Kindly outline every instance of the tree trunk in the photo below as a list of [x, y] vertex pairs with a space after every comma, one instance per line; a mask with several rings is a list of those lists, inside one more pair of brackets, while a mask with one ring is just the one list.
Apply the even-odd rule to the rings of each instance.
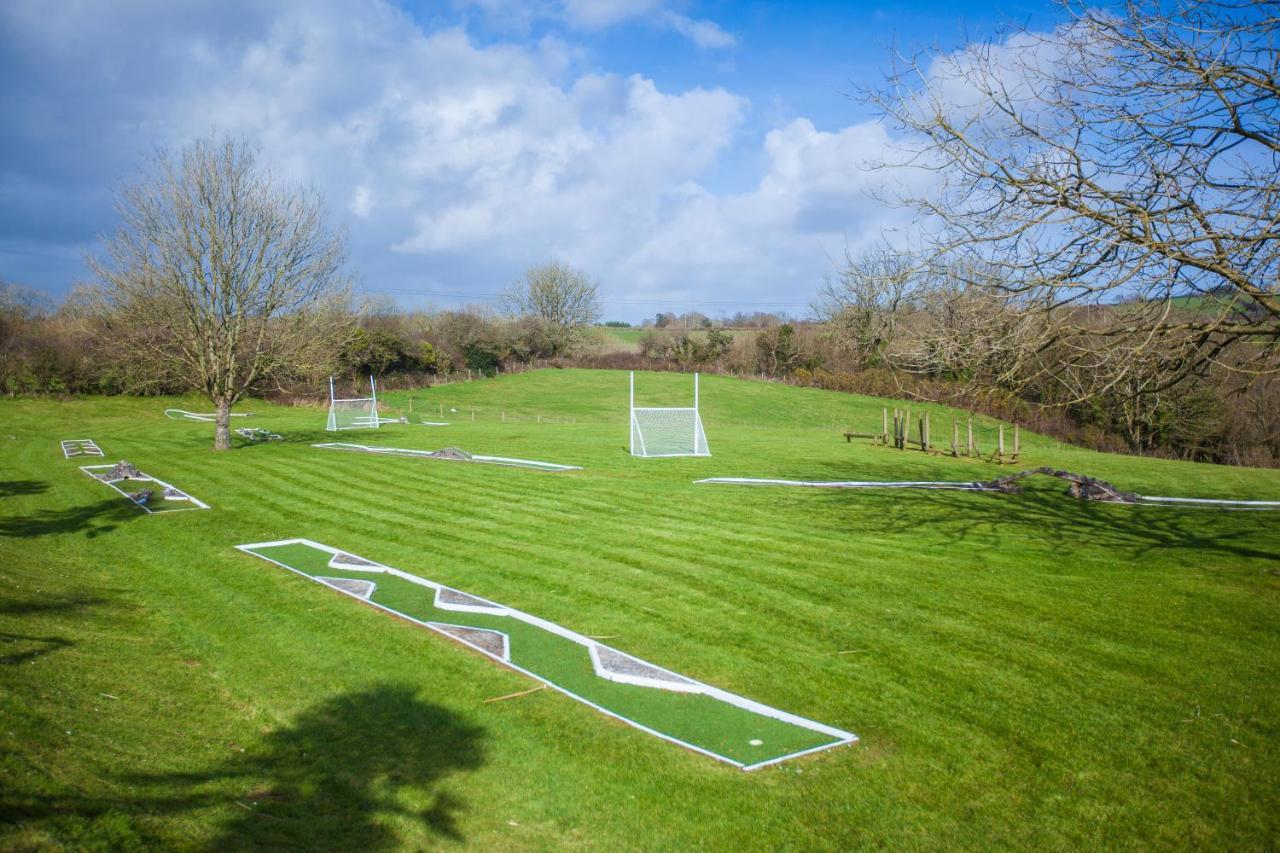
[[231, 450], [230, 427], [230, 403], [225, 400], [216, 400], [215, 450]]

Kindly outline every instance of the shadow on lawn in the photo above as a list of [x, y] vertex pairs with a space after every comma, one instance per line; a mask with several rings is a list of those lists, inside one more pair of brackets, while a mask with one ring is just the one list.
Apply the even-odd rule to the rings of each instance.
[[[484, 730], [448, 709], [419, 699], [415, 688], [391, 683], [333, 696], [301, 712], [291, 723], [242, 748], [231, 743], [229, 757], [203, 769], [171, 774], [140, 774], [117, 779], [113, 789], [136, 792], [121, 798], [0, 797], [0, 812], [13, 820], [45, 826], [56, 834], [67, 821], [92, 824], [122, 815], [187, 815], [182, 821], [226, 820], [213, 838], [200, 846], [212, 849], [318, 849], [377, 850], [403, 847], [405, 843], [394, 831], [395, 824], [415, 824], [440, 839], [464, 841], [456, 821], [465, 804], [442, 786], [448, 775], [482, 767]], [[132, 831], [147, 832], [138, 821], [128, 819]], [[148, 845], [166, 843], [160, 839], [147, 839]]]
[[147, 514], [121, 495], [116, 498], [107, 498], [97, 503], [55, 510], [42, 510], [28, 515], [0, 518], [0, 536], [29, 538], [66, 533], [84, 532], [90, 538], [112, 531], [122, 523], [143, 517]]
[[[47, 654], [76, 645], [71, 641], [61, 636], [41, 636], [4, 631], [0, 633], [0, 665], [18, 665], [30, 662]], [[102, 604], [104, 599], [85, 597], [74, 598], [10, 600], [0, 601], [0, 617], [23, 617], [37, 614], [72, 613]]]
[[17, 496], [39, 494], [46, 492], [49, 488], [49, 484], [45, 481], [33, 480], [9, 480], [0, 482], [0, 498], [4, 498]]
[[873, 494], [880, 496], [869, 509], [846, 520], [869, 531], [937, 536], [953, 541], [1000, 542], [1039, 542], [1061, 547], [1066, 560], [1073, 549], [1085, 543], [1115, 549], [1118, 554], [1137, 556], [1164, 549], [1180, 549], [1201, 554], [1216, 554], [1280, 562], [1280, 534], [1275, 533], [1280, 515], [1272, 511], [1235, 511], [1143, 505], [1133, 506], [1086, 502], [1067, 496], [1056, 480], [1031, 484], [1022, 494], [1010, 495], [949, 491], [903, 490], [892, 491], [816, 490], [825, 501], [849, 508]]

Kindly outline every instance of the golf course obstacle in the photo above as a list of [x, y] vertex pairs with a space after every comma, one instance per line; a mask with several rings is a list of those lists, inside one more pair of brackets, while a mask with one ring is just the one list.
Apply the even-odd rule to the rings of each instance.
[[447, 637], [595, 709], [650, 734], [740, 768], [750, 770], [856, 741], [854, 734], [773, 708], [722, 690], [622, 652], [560, 625], [324, 544], [299, 538], [235, 546], [240, 550]]
[[272, 432], [263, 428], [239, 428], [234, 431], [240, 437], [252, 442], [275, 441], [280, 441], [284, 439], [280, 434]]
[[198, 509], [211, 509], [209, 505], [173, 485], [144, 473], [126, 460], [111, 464], [80, 466], [80, 470], [99, 482], [103, 483], [122, 495], [133, 504], [149, 514], [157, 514]]
[[91, 439], [76, 439], [74, 440], [62, 440], [60, 443], [64, 458], [71, 458], [91, 456], [98, 457], [103, 457], [104, 453], [98, 445]]
[[525, 459], [472, 454], [458, 448], [448, 447], [434, 451], [389, 447], [383, 447], [341, 442], [326, 442], [311, 445], [315, 448], [414, 458], [469, 462], [498, 465], [548, 471], [558, 471], [581, 470], [581, 466], [576, 466]]
[[635, 378], [633, 370], [630, 374], [630, 452], [632, 456], [648, 457], [711, 456], [699, 412], [699, 375], [694, 373], [693, 406], [684, 408], [635, 407]]
[[1034, 475], [1044, 475], [1068, 481], [1067, 495], [1084, 501], [1140, 505], [1184, 506], [1213, 506], [1226, 509], [1280, 510], [1280, 501], [1238, 500], [1152, 496], [1124, 491], [1105, 481], [1083, 475], [1044, 466], [988, 481], [811, 481], [780, 479], [731, 477], [697, 479], [694, 484], [706, 484], [851, 489], [918, 489], [953, 490], [1013, 494], [1021, 493], [1019, 481]]
[[[174, 408], [165, 409], [165, 416], [176, 420], [189, 420], [203, 422], [216, 423], [216, 413], [196, 413]], [[237, 413], [233, 412], [228, 415], [233, 418], [240, 417], [251, 417], [253, 413]]]

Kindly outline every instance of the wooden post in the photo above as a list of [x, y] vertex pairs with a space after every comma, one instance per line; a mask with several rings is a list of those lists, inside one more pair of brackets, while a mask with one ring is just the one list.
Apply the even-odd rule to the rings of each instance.
[[998, 462], [1003, 463], [1005, 452], [1004, 429], [1004, 425], [1000, 424], [998, 428]]
[[443, 405], [441, 402], [439, 405], [440, 420], [442, 421], [444, 416]]
[[881, 434], [882, 443], [887, 446], [888, 442], [888, 411], [887, 407], [883, 407], [882, 410], [882, 436]]
[[1016, 422], [1014, 425], [1013, 438], [1013, 455], [1015, 459], [1018, 457], [1020, 450], [1020, 439], [1019, 426]]
[[975, 455], [975, 448], [973, 436], [973, 422], [972, 415], [970, 414], [967, 421], [967, 456], [971, 457]]
[[502, 423], [505, 423], [505, 411], [503, 410], [500, 415], [500, 419]]
[[958, 447], [959, 443], [958, 422], [954, 415], [952, 419], [953, 425], [951, 444], [952, 455], [955, 459], [959, 457]]
[[929, 414], [926, 412], [921, 419], [919, 432], [922, 452], [928, 452], [929, 448]]

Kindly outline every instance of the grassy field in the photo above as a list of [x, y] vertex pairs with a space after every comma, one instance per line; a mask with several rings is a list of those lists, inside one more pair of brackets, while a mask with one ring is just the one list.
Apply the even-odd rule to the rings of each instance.
[[[585, 470], [559, 473], [322, 451], [324, 412], [251, 403], [252, 422], [287, 439], [213, 454], [210, 425], [165, 419], [166, 406], [205, 411], [195, 399], [0, 401], [0, 675], [0, 847], [215, 847], [422, 848], [464, 843], [512, 848], [1193, 847], [1272, 849], [1280, 838], [1280, 515], [1078, 504], [1047, 480], [1014, 497], [952, 492], [856, 492], [693, 486], [699, 476], [754, 476], [805, 479], [980, 479], [1011, 468], [843, 442], [836, 430], [878, 427], [881, 401], [720, 377], [704, 377], [702, 404], [712, 459], [635, 460], [626, 454], [626, 373], [551, 370], [381, 397], [389, 407], [457, 407], [452, 427], [393, 426], [341, 436], [365, 443], [510, 456], [581, 465]], [[543, 617], [696, 679], [858, 734], [862, 742], [748, 774], [648, 736], [549, 690], [486, 704], [537, 685], [473, 652], [233, 549], [235, 544], [291, 537], [328, 543]], [[1024, 465], [1060, 465], [1149, 495], [1280, 498], [1280, 473], [1100, 455], [1023, 434]], [[123, 458], [213, 505], [210, 511], [147, 515], [61, 457], [59, 438], [95, 438], [111, 463]], [[641, 374], [645, 405], [686, 405], [688, 376]], [[500, 422], [498, 411], [535, 412], [574, 423]]]

